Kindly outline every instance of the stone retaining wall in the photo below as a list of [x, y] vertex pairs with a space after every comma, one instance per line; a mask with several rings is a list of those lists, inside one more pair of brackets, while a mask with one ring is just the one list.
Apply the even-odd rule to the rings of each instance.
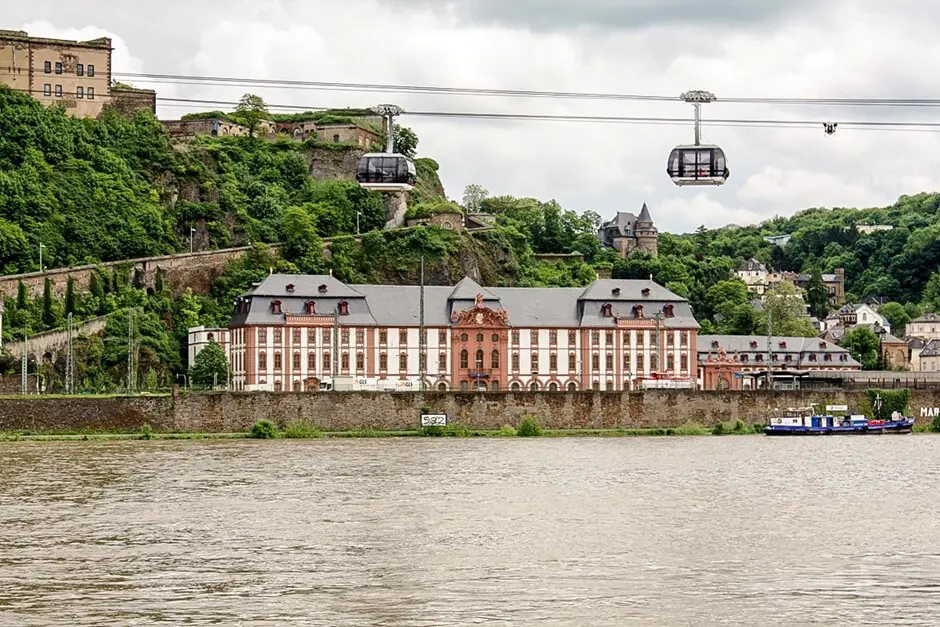
[[[388, 430], [416, 428], [422, 408], [448, 414], [450, 420], [472, 428], [497, 429], [505, 424], [516, 425], [524, 414], [533, 414], [544, 428], [591, 429], [675, 427], [691, 421], [706, 426], [722, 421], [764, 422], [770, 410], [814, 403], [846, 403], [854, 411], [865, 396], [864, 392], [705, 392], [664, 390], [627, 393], [611, 392], [535, 393], [423, 393], [330, 392], [318, 393], [203, 393], [179, 394], [171, 397], [59, 398], [0, 398], [0, 431], [23, 430], [135, 430], [147, 422], [157, 431], [231, 432], [247, 430], [257, 420], [268, 419], [282, 425], [302, 417], [327, 430], [355, 430], [369, 427]], [[911, 408], [920, 423], [929, 424], [940, 411], [940, 390], [913, 391]]]

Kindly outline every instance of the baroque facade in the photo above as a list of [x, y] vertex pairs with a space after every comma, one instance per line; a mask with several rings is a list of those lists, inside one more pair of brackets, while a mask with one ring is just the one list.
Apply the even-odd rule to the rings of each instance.
[[598, 231], [598, 237], [604, 246], [614, 249], [623, 257], [628, 256], [632, 251], [637, 250], [646, 252], [653, 256], [658, 256], [658, 230], [655, 226], [646, 203], [644, 203], [638, 216], [630, 212], [618, 212], [613, 219], [601, 225]]
[[377, 381], [383, 389], [418, 389], [423, 371], [427, 390], [622, 390], [640, 388], [645, 380], [667, 377], [691, 382], [695, 376], [698, 325], [686, 300], [653, 282], [638, 280], [599, 280], [584, 288], [485, 288], [466, 277], [455, 286], [428, 286], [424, 288], [424, 358], [418, 342], [422, 319], [419, 286], [347, 285], [330, 276], [271, 275], [237, 299], [228, 329], [192, 328], [189, 334], [190, 364], [210, 339], [219, 343], [230, 358], [234, 390], [317, 391], [321, 383], [338, 376]]

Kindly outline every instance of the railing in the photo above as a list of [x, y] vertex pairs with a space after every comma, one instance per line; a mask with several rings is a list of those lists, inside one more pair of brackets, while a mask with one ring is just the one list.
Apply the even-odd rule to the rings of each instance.
[[482, 379], [489, 378], [492, 373], [492, 369], [473, 369], [475, 370], [470, 370], [468, 374], [471, 379]]

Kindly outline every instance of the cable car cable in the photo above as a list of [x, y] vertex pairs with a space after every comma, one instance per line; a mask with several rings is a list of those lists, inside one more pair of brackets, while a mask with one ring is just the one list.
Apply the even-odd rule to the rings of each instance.
[[[279, 79], [262, 79], [235, 77], [145, 73], [116, 73], [112, 76], [137, 79], [141, 81], [174, 84], [207, 84], [241, 86], [265, 86], [282, 88], [345, 91], [360, 91], [446, 95], [520, 97], [536, 98], [651, 101], [683, 103], [679, 96], [653, 95], [598, 92], [565, 92], [561, 91], [450, 87], [372, 83], [352, 83]], [[940, 98], [831, 98], [757, 97], [720, 97], [715, 101], [721, 103], [799, 105], [915, 107], [940, 107]]]
[[[544, 114], [471, 112], [441, 111], [420, 111], [404, 110], [403, 116], [474, 119], [582, 122], [636, 124], [686, 125], [695, 123], [692, 119], [675, 117], [619, 116]], [[709, 119], [702, 124], [706, 126], [798, 128], [818, 128], [831, 122], [822, 120], [785, 120], [735, 119]], [[940, 122], [893, 121], [838, 121], [839, 128], [854, 128], [858, 130], [911, 130], [935, 132], [940, 131]], [[159, 102], [228, 106], [235, 106], [239, 103], [234, 101], [157, 97]], [[269, 109], [282, 109], [299, 112], [336, 110], [335, 108], [294, 105], [268, 104]]]

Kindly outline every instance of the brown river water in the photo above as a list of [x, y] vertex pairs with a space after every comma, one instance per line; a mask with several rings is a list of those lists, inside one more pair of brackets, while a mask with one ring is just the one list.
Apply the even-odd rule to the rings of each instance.
[[535, 625], [543, 626], [708, 625], [940, 625], [940, 436], [907, 436], [791, 438], [745, 437], [438, 439], [0, 443], [0, 624], [13, 626], [260, 625], [395, 626]]

